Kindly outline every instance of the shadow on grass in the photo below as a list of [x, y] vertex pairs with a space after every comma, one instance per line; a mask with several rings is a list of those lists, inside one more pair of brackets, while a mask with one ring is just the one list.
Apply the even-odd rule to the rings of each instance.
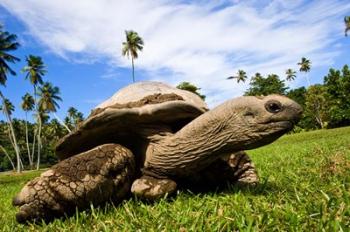
[[236, 184], [228, 183], [220, 186], [212, 187], [191, 187], [187, 186], [183, 188], [181, 188], [182, 191], [191, 193], [192, 194], [207, 194], [211, 195], [216, 194], [231, 194], [240, 193], [254, 195], [264, 195], [271, 194], [271, 192], [279, 192], [284, 191], [286, 190], [285, 186], [280, 186], [275, 183], [268, 180], [269, 179], [264, 179], [259, 182], [260, 183], [250, 184]]

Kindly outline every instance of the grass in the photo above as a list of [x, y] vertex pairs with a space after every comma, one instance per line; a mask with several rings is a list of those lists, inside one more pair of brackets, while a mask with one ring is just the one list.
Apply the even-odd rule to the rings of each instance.
[[89, 211], [76, 213], [72, 218], [56, 220], [49, 224], [35, 225], [18, 225], [14, 218], [16, 209], [11, 206], [11, 199], [27, 181], [41, 172], [30, 172], [20, 175], [0, 174], [0, 227], [1, 231], [153, 231], [301, 231], [350, 231], [350, 127], [336, 129], [315, 131], [284, 136], [273, 144], [249, 152], [256, 165], [261, 177], [261, 184], [254, 188], [240, 188], [233, 186], [224, 191], [198, 194], [182, 191], [174, 199], [164, 199], [152, 204], [143, 203], [136, 199], [130, 199], [115, 207], [110, 205], [99, 208], [93, 208]]

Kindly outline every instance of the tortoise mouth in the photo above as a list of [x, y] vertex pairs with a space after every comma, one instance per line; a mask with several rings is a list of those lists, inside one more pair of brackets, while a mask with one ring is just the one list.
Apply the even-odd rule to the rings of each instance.
[[252, 149], [269, 144], [276, 140], [283, 135], [292, 129], [294, 125], [291, 121], [280, 121], [276, 122], [271, 122], [258, 124], [261, 126], [259, 132], [261, 132], [266, 135], [256, 141], [253, 141], [255, 142], [246, 148], [248, 149]]
[[280, 129], [282, 131], [286, 130], [288, 131], [292, 129], [294, 125], [294, 123], [290, 121], [280, 121], [276, 122], [271, 122], [267, 124], [269, 125], [273, 128], [278, 130]]

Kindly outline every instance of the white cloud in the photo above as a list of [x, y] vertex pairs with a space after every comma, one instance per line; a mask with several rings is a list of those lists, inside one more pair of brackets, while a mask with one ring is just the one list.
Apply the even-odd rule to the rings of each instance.
[[[272, 73], [283, 75], [286, 68], [296, 68], [296, 64], [302, 56], [310, 58], [314, 67], [332, 63], [342, 47], [331, 46], [343, 33], [342, 16], [350, 8], [350, 4], [343, 1], [326, 0], [312, 1], [284, 1], [280, 0], [268, 1], [207, 1], [196, 1], [188, 4], [163, 0], [123, 1], [99, 0], [63, 0], [57, 1], [35, 0], [0, 0], [1, 4], [28, 25], [30, 33], [45, 44], [54, 52], [73, 61], [81, 61], [81, 57], [88, 57], [86, 61], [90, 60], [94, 61], [100, 58], [110, 58], [111, 64], [121, 67], [129, 67], [129, 61], [121, 56], [120, 52], [125, 29], [134, 29], [146, 40], [144, 50], [137, 61], [137, 67], [142, 68], [148, 78], [167, 81], [175, 84], [181, 81], [190, 81], [201, 87], [204, 94], [208, 95], [209, 104], [214, 105], [228, 98], [242, 94], [246, 85], [238, 85], [224, 79], [241, 69], [246, 70], [249, 75], [259, 72], [263, 74]], [[111, 78], [113, 74], [107, 73], [105, 78]]]

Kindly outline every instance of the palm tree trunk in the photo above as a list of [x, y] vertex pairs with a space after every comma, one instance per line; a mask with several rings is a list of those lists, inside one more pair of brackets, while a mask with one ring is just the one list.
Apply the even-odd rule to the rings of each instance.
[[132, 59], [132, 72], [133, 80], [133, 84], [135, 82], [134, 69], [134, 61], [133, 57], [131, 57]]
[[38, 154], [37, 155], [37, 159], [36, 170], [39, 170], [40, 166], [40, 154], [41, 144], [41, 140], [38, 136], [38, 144], [37, 142], [38, 149], [37, 147], [38, 151], [37, 149]]
[[[37, 125], [38, 127], [36, 137], [37, 135], [37, 160], [36, 169], [38, 170], [40, 166], [40, 161], [41, 143], [41, 132], [42, 122], [39, 107], [39, 105], [37, 101], [36, 95], [37, 95], [36, 87], [35, 83], [33, 86], [34, 90], [34, 98], [35, 106], [37, 114]], [[35, 142], [33, 145], [33, 158], [34, 156]], [[35, 136], [34, 139], [35, 141]]]
[[[7, 123], [8, 127], [8, 135], [10, 142], [13, 148], [14, 146], [15, 148], [15, 143], [12, 137], [11, 132], [10, 126], [9, 123]], [[22, 170], [24, 169], [23, 163], [21, 159], [21, 156], [19, 160], [20, 161], [20, 165]]]
[[20, 159], [20, 150], [18, 146], [17, 140], [15, 134], [12, 122], [11, 117], [8, 112], [7, 108], [5, 104], [5, 99], [1, 92], [0, 91], [0, 96], [2, 100], [4, 108], [5, 116], [7, 119], [9, 124], [11, 136], [12, 136], [13, 144], [16, 155], [17, 163], [17, 172], [21, 172]]
[[39, 129], [35, 128], [34, 133], [33, 141], [32, 146], [31, 159], [32, 157], [32, 164], [31, 169], [35, 168], [34, 167], [34, 161], [35, 147], [36, 143], [37, 131]]
[[25, 113], [26, 117], [25, 128], [26, 138], [26, 142], [28, 157], [30, 167], [34, 166], [33, 165], [33, 161], [31, 155], [29, 144], [28, 129], [28, 121], [27, 112]]
[[65, 127], [65, 128], [70, 134], [71, 131], [67, 125], [55, 114], [57, 113], [53, 113], [54, 117], [58, 120], [61, 125]]
[[[38, 131], [38, 121], [37, 119], [36, 128], [34, 130], [33, 140], [32, 147], [31, 157], [32, 159], [32, 164], [31, 169], [35, 168], [34, 167], [34, 157], [36, 144], [36, 140]], [[36, 98], [36, 85], [33, 85], [34, 93], [34, 101], [35, 109], [38, 115], [39, 112], [38, 109], [38, 106]]]
[[16, 169], [14, 164], [11, 158], [4, 147], [0, 145], [0, 148], [4, 153], [10, 162], [14, 172]]
[[37, 133], [38, 139], [37, 137], [38, 143], [37, 159], [37, 165], [36, 169], [39, 170], [40, 164], [40, 154], [42, 145], [41, 142], [41, 130], [42, 124], [41, 117], [42, 116], [38, 115], [38, 119], [39, 123], [38, 128], [38, 135]]
[[305, 74], [306, 79], [308, 84], [308, 87], [311, 85], [310, 82], [309, 78], [307, 74]]

